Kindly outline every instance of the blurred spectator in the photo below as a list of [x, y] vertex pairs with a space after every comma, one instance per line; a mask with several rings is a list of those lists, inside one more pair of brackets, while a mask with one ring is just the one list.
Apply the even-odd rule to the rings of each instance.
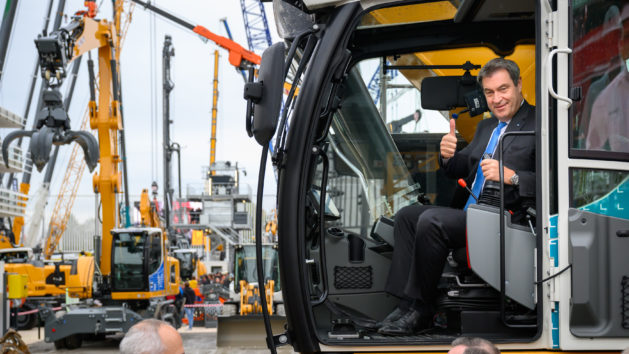
[[621, 13], [622, 27], [622, 35], [618, 44], [621, 57], [625, 65], [617, 76], [602, 90], [600, 94], [593, 103], [586, 141], [586, 148], [590, 150], [602, 150], [622, 152], [629, 152], [629, 118], [629, 100], [626, 99], [629, 92], [629, 73], [625, 62], [629, 60], [629, 43], [624, 43], [629, 40], [629, 5], [625, 5]]
[[132, 327], [125, 335], [120, 344], [120, 354], [184, 354], [184, 349], [182, 339], [180, 335], [172, 326], [165, 322], [155, 319], [145, 319]]
[[[190, 286], [189, 282], [186, 281], [184, 285], [184, 294], [186, 301], [186, 305], [191, 305], [195, 303], [196, 299], [196, 295], [194, 291]], [[186, 317], [188, 320], [188, 330], [192, 329], [194, 321], [194, 308], [190, 307], [185, 307], [185, 311]]]
[[482, 338], [476, 337], [459, 337], [452, 342], [452, 348], [447, 354], [498, 354], [501, 352], [491, 342]]
[[[619, 52], [619, 48], [614, 49], [616, 53], [614, 57], [606, 63], [607, 67], [604, 73], [590, 84], [585, 95], [583, 108], [577, 122], [574, 130], [576, 134], [574, 147], [582, 149], [585, 148], [585, 140], [589, 125], [593, 105], [596, 99], [604, 88], [610, 83], [617, 74], [623, 70], [625, 65]], [[604, 33], [618, 32], [618, 39], [622, 38], [622, 23], [620, 17], [620, 11], [617, 5], [611, 5], [606, 12], [602, 25]], [[599, 46], [603, 44], [592, 44]]]
[[229, 276], [225, 276], [223, 280], [222, 284], [225, 288], [229, 288], [229, 286], [233, 279], [233, 275], [231, 273]]

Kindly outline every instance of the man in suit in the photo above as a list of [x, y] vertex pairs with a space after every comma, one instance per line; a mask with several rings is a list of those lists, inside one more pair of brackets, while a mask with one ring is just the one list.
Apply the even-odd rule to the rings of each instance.
[[[437, 287], [449, 250], [466, 246], [466, 210], [469, 205], [476, 203], [476, 199], [470, 195], [465, 206], [461, 209], [424, 205], [413, 205], [403, 208], [396, 214], [394, 228], [395, 246], [386, 286], [387, 292], [401, 299], [397, 308], [380, 323], [379, 333], [387, 335], [409, 335], [420, 329], [431, 326], [438, 294]], [[450, 132], [442, 137], [440, 148], [440, 164], [449, 178], [465, 178], [477, 198], [481, 194], [486, 181], [499, 181], [499, 165], [496, 148], [499, 137], [506, 131], [535, 131], [535, 108], [527, 103], [522, 96], [522, 83], [518, 66], [515, 62], [501, 58], [491, 59], [479, 72], [478, 78], [493, 117], [479, 121], [473, 141], [462, 150], [456, 151], [455, 121], [450, 119]], [[525, 220], [526, 206], [534, 205], [535, 191], [535, 136], [516, 136], [504, 139], [503, 147], [505, 206], [514, 213], [511, 221], [518, 223]]]

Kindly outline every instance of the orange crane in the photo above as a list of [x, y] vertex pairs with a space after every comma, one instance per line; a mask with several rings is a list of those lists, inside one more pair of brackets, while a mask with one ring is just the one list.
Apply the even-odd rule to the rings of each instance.
[[199, 25], [194, 25], [182, 19], [175, 16], [160, 8], [155, 6], [150, 3], [138, 0], [130, 0], [153, 12], [190, 30], [204, 38], [212, 41], [229, 52], [229, 59], [230, 64], [240, 69], [246, 69], [252, 65], [260, 65], [261, 57], [255, 53], [246, 49], [236, 42], [228, 38], [216, 34], [204, 27]]

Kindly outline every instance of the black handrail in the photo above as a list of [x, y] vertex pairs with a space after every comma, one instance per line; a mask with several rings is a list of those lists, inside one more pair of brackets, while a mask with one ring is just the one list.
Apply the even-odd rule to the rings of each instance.
[[325, 224], [325, 201], [329, 167], [329, 161], [325, 151], [316, 145], [313, 149], [313, 154], [322, 157], [322, 168], [321, 187], [319, 205], [319, 249], [321, 272], [321, 283], [323, 287], [323, 291], [317, 300], [311, 300], [311, 304], [314, 306], [323, 303], [327, 298], [329, 291], [327, 280], [327, 270], [325, 250], [325, 237], [326, 233]]

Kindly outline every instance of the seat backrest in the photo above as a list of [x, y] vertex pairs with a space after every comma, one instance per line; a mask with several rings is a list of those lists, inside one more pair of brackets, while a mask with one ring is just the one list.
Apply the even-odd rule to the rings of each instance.
[[[499, 209], [491, 206], [474, 204], [469, 206], [467, 210], [467, 247], [470, 267], [475, 273], [495, 289], [500, 289], [500, 226]], [[534, 285], [535, 279], [535, 237], [530, 230], [523, 226], [511, 223], [511, 218], [509, 214], [505, 213], [505, 290], [508, 297], [530, 309], [535, 309], [535, 289]]]

